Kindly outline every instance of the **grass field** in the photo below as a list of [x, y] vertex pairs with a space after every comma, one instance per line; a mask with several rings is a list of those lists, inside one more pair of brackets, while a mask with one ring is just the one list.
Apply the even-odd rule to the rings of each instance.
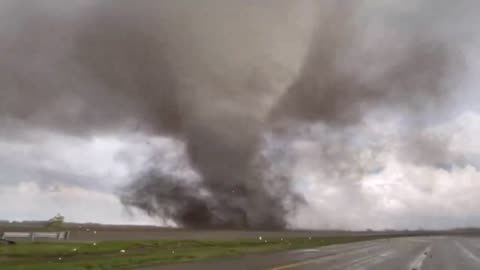
[[47, 243], [21, 243], [11, 246], [0, 246], [0, 269], [5, 270], [59, 270], [63, 269], [78, 270], [132, 269], [137, 267], [173, 263], [222, 258], [246, 254], [294, 249], [308, 248], [366, 240], [372, 240], [380, 237], [362, 237], [345, 237], [278, 239], [244, 240], [186, 241], [165, 240], [159, 241], [113, 241], [94, 243], [67, 243], [63, 242]]

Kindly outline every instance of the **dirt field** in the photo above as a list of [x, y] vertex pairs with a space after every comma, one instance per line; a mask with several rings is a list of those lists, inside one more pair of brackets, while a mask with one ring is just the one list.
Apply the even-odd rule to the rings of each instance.
[[[391, 234], [404, 234], [404, 232], [392, 232], [388, 233], [382, 232], [357, 232], [335, 231], [251, 231], [229, 230], [201, 230], [173, 229], [156, 227], [140, 226], [112, 226], [89, 224], [69, 224], [65, 230], [71, 231], [70, 241], [90, 241], [131, 240], [214, 240], [258, 239], [259, 237], [268, 238], [299, 238], [318, 237], [341, 236], [354, 236]], [[4, 231], [47, 231], [45, 227], [37, 225], [28, 226], [24, 225], [0, 225], [0, 233]]]
[[76, 231], [71, 233], [71, 240], [86, 241], [125, 240], [164, 240], [168, 239], [181, 240], [224, 240], [247, 239], [258, 239], [259, 237], [268, 238], [297, 238], [327, 236], [327, 235], [334, 236], [339, 234], [329, 233], [307, 232], [285, 232], [246, 231], [208, 230], [147, 230], [107, 230], [93, 231]]
[[[260, 236], [264, 238], [297, 238], [320, 237], [357, 236], [414, 236], [437, 235], [473, 235], [480, 236], [480, 230], [476, 229], [467, 229], [447, 231], [356, 231], [304, 231], [300, 230], [294, 231], [256, 231], [234, 230], [202, 230], [180, 229], [169, 228], [150, 226], [106, 225], [94, 224], [79, 224], [67, 223], [62, 230], [71, 231], [70, 240], [84, 242], [127, 240], [238, 240], [258, 239]], [[0, 223], [0, 234], [5, 231], [14, 232], [36, 232], [49, 231], [44, 224], [38, 223], [16, 223], [4, 224]]]

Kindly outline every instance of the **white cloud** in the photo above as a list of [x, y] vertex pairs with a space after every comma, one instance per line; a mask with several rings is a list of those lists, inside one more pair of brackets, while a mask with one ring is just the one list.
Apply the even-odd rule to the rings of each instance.
[[22, 182], [14, 186], [4, 187], [0, 186], [0, 197], [2, 200], [2, 207], [0, 207], [0, 217], [5, 217], [11, 220], [46, 220], [59, 213], [63, 214], [68, 222], [94, 222], [112, 224], [160, 224], [160, 222], [145, 215], [134, 209], [127, 211], [121, 203], [118, 197], [112, 194], [70, 186], [60, 186], [54, 190], [47, 190], [42, 188], [34, 182]]
[[[470, 155], [462, 165], [452, 164], [448, 169], [429, 164], [410, 162], [405, 158], [403, 137], [396, 127], [389, 131], [375, 127], [369, 131], [369, 137], [383, 145], [385, 138], [390, 140], [378, 156], [362, 155], [362, 151], [368, 151], [371, 146], [366, 144], [354, 151], [347, 150], [353, 147], [347, 143], [340, 148], [352, 159], [359, 159], [354, 164], [368, 164], [372, 162], [382, 169], [372, 171], [366, 170], [357, 175], [355, 168], [350, 168], [354, 173], [347, 171], [343, 174], [336, 173], [343, 170], [342, 164], [335, 160], [333, 165], [325, 166], [326, 158], [333, 156], [318, 150], [318, 143], [302, 148], [295, 160], [297, 169], [292, 175], [296, 180], [297, 188], [305, 197], [309, 203], [290, 218], [292, 227], [343, 229], [381, 229], [392, 228], [396, 229], [441, 228], [480, 226], [480, 216], [478, 212], [480, 205], [480, 180], [480, 172], [475, 165], [479, 162], [474, 158], [479, 156], [480, 149], [474, 139], [480, 135], [480, 115], [472, 112], [466, 112], [449, 122], [434, 126], [423, 131], [432, 135], [449, 138], [442, 147], [452, 150], [454, 155], [465, 153]], [[321, 146], [325, 141], [325, 136], [319, 136], [322, 140]], [[384, 127], [389, 125], [378, 125]]]
[[121, 189], [134, 181], [139, 173], [150, 166], [151, 162], [163, 164], [162, 169], [174, 171], [185, 155], [182, 143], [166, 138], [153, 138], [142, 135], [124, 135], [83, 139], [55, 134], [50, 134], [35, 142], [6, 140], [0, 142], [0, 196], [2, 204], [0, 208], [0, 219], [21, 220], [44, 220], [60, 212], [67, 217], [67, 221], [140, 224], [162, 224], [162, 222], [148, 217], [134, 209], [126, 210], [121, 203], [118, 194]]

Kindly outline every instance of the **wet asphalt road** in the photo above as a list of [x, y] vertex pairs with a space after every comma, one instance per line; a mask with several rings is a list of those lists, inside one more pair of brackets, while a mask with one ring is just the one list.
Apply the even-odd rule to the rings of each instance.
[[415, 237], [413, 238], [402, 238], [364, 242], [313, 249], [281, 252], [263, 255], [251, 255], [229, 260], [183, 264], [150, 268], [152, 270], [414, 270], [480, 270], [480, 238], [470, 237]]

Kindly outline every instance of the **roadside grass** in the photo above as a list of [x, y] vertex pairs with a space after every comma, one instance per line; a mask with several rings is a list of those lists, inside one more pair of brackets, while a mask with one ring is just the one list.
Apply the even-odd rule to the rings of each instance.
[[114, 241], [95, 243], [62, 243], [58, 242], [42, 243], [21, 243], [11, 246], [0, 246], [0, 269], [5, 270], [98, 270], [121, 269], [131, 269], [139, 267], [193, 261], [230, 257], [254, 253], [269, 252], [293, 249], [311, 248], [329, 245], [379, 239], [379, 236], [361, 236], [357, 237], [346, 237], [275, 239], [224, 241], [217, 240], [213, 241], [177, 241], [173, 240], [153, 241]]

